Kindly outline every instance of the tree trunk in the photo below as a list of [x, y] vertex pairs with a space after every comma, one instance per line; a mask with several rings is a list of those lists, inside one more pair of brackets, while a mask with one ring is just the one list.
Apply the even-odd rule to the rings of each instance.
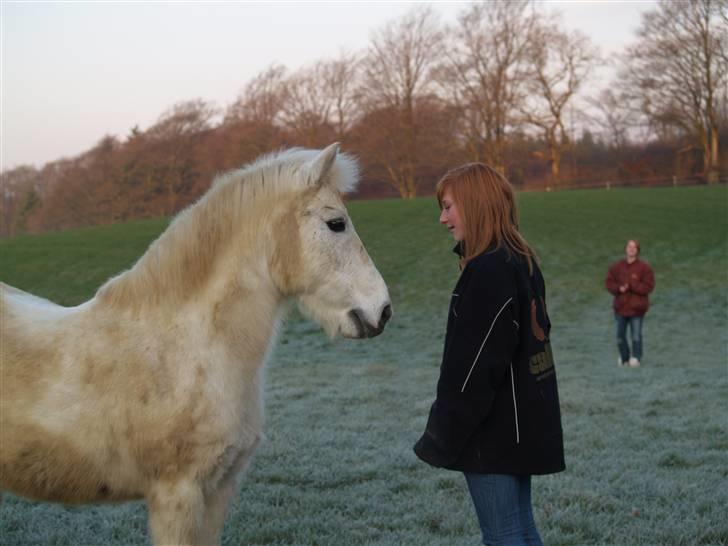
[[[413, 172], [408, 172], [406, 176], [407, 192], [406, 199], [411, 199], [415, 198], [417, 193], [416, 188], [416, 184], [414, 174]], [[413, 171], [410, 165], [409, 171]]]
[[562, 151], [560, 142], [557, 133], [557, 125], [552, 125], [544, 129], [544, 133], [545, 139], [549, 146], [550, 156], [550, 162], [551, 178], [552, 185], [556, 188], [560, 186], [561, 157]]
[[698, 132], [700, 132], [700, 139], [703, 151], [703, 174], [708, 181], [711, 170], [711, 151], [710, 140], [709, 136], [708, 131], [702, 130]]
[[390, 177], [390, 183], [398, 192], [402, 199], [411, 199], [416, 197], [416, 187], [413, 176], [407, 172], [407, 167], [403, 168], [403, 172], [398, 172], [395, 167], [388, 165], [386, 167]]
[[707, 179], [708, 183], [717, 183], [719, 178], [719, 135], [717, 127], [714, 126], [710, 128], [711, 134], [710, 142], [711, 146], [710, 155], [710, 170], [707, 174]]
[[560, 186], [560, 171], [561, 155], [561, 151], [558, 144], [552, 143], [551, 146], [551, 166], [552, 182], [555, 188], [556, 187]]

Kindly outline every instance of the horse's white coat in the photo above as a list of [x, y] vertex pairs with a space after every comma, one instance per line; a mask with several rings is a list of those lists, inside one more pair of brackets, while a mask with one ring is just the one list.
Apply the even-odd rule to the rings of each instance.
[[[289, 300], [293, 299], [331, 335], [358, 337], [379, 334], [390, 313], [388, 290], [352, 227], [339, 192], [352, 189], [357, 179], [356, 164], [333, 145], [323, 151], [293, 150], [264, 158], [246, 168], [220, 177], [198, 203], [183, 211], [131, 269], [108, 281], [89, 302], [67, 309], [0, 282], [0, 489], [41, 500], [76, 503], [146, 499], [154, 544], [217, 544], [228, 505], [242, 472], [260, 440], [263, 416], [261, 400], [262, 370]], [[344, 220], [345, 230], [337, 233], [327, 224], [333, 220]]]

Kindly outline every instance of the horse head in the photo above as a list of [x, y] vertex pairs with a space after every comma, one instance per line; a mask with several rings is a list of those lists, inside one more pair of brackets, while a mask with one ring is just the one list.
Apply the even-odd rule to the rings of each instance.
[[342, 198], [342, 190], [350, 189], [357, 177], [356, 163], [344, 154], [339, 154], [338, 144], [334, 144], [305, 160], [297, 171], [305, 188], [288, 211], [278, 219], [271, 269], [280, 289], [296, 299], [303, 313], [319, 323], [330, 336], [341, 335], [348, 338], [369, 338], [380, 334], [392, 313], [389, 295], [384, 281], [358, 236]]

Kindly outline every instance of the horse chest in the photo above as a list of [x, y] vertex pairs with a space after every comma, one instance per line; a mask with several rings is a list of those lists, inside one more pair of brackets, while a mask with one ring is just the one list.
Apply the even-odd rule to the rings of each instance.
[[132, 435], [131, 442], [137, 444], [131, 446], [146, 474], [169, 475], [189, 472], [194, 474], [223, 473], [232, 465], [240, 453], [251, 451], [258, 442], [262, 425], [262, 404], [257, 380], [233, 381], [228, 377], [211, 373], [191, 383], [194, 387], [175, 394], [171, 399], [175, 402], [152, 420], [146, 414], [138, 414], [138, 440]]

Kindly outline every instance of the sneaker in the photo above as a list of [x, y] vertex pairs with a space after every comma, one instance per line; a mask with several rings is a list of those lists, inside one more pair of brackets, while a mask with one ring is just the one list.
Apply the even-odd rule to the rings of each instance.
[[640, 361], [636, 358], [635, 357], [631, 357], [629, 360], [629, 366], [632, 367], [639, 367], [640, 365]]
[[621, 357], [618, 357], [617, 361], [617, 365], [618, 367], [622, 367], [626, 365], [626, 363], [622, 361]]

